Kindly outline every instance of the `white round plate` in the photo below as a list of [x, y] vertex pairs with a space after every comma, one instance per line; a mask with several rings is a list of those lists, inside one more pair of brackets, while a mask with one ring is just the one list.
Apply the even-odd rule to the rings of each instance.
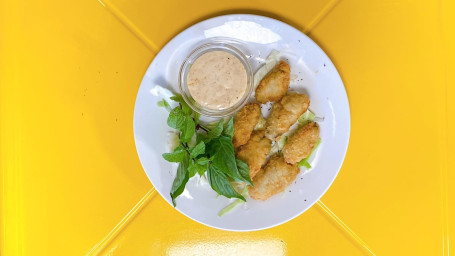
[[178, 93], [178, 76], [180, 66], [191, 50], [202, 41], [212, 37], [230, 37], [244, 42], [248, 49], [253, 70], [257, 70], [271, 51], [275, 49], [281, 52], [281, 56], [291, 65], [291, 89], [307, 93], [311, 101], [310, 109], [319, 117], [324, 118], [319, 123], [322, 142], [309, 163], [314, 167], [308, 172], [301, 172], [294, 183], [283, 193], [274, 196], [266, 201], [256, 201], [248, 198], [246, 203], [220, 218], [217, 213], [232, 201], [216, 194], [207, 183], [201, 183], [198, 178], [193, 178], [187, 183], [185, 191], [176, 199], [177, 210], [193, 220], [215, 228], [234, 231], [248, 231], [266, 229], [286, 222], [301, 214], [318, 201], [331, 185], [343, 163], [349, 141], [350, 127], [350, 114], [348, 100], [343, 83], [335, 67], [325, 53], [308, 37], [296, 29], [282, 22], [270, 18], [253, 15], [227, 15], [206, 20], [190, 27], [173, 38], [156, 56], [146, 72], [137, 95], [134, 116], [134, 134], [137, 151], [144, 170], [155, 188], [172, 207], [170, 192], [177, 165], [166, 162], [161, 155], [169, 151], [168, 136], [170, 129], [166, 123], [168, 112], [163, 108], [158, 107], [157, 103], [160, 99], [150, 93], [151, 88], [155, 85], [165, 86]]

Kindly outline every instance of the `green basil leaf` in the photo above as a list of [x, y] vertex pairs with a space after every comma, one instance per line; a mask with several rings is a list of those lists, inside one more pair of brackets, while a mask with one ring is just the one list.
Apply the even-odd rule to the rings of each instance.
[[188, 157], [185, 157], [182, 162], [178, 165], [176, 176], [173, 183], [170, 194], [174, 208], [176, 205], [175, 200], [184, 190], [185, 186], [189, 179], [189, 174], [187, 170], [188, 164]]
[[181, 130], [185, 123], [185, 116], [181, 108], [179, 107], [174, 107], [176, 108], [172, 109], [167, 120], [167, 123], [169, 127], [179, 130]]
[[192, 111], [192, 110], [184, 100], [182, 96], [180, 95], [176, 95], [170, 98], [175, 101], [180, 103], [182, 110], [185, 115], [191, 115]]
[[196, 160], [197, 164], [202, 165], [208, 164], [210, 161], [208, 158], [203, 156], [204, 157], [201, 157]]
[[202, 141], [205, 141], [205, 135], [201, 133], [197, 133], [196, 140], [196, 142], [197, 144]]
[[214, 190], [219, 194], [224, 196], [228, 198], [238, 198], [246, 202], [245, 198], [234, 190], [229, 180], [225, 174], [212, 165], [208, 166], [207, 176], [210, 184], [213, 190]]
[[193, 159], [194, 158], [200, 155], [205, 153], [205, 145], [203, 141], [202, 141], [198, 143], [195, 147], [190, 150], [190, 155]]
[[196, 160], [196, 167], [197, 171], [201, 177], [204, 174], [207, 169], [210, 162], [210, 161], [207, 157], [203, 156], [197, 159]]
[[249, 167], [247, 163], [241, 160], [236, 158], [236, 162], [238, 170], [241, 176], [246, 180], [248, 185], [253, 186], [253, 184], [250, 177], [250, 171]]
[[198, 112], [194, 112], [193, 114], [196, 126], [198, 123], [199, 125], [200, 114]]
[[188, 168], [189, 178], [193, 177], [197, 171], [197, 165], [193, 159], [190, 159], [189, 162]]
[[199, 175], [202, 176], [206, 171], [208, 167], [208, 163], [203, 165], [198, 164], [194, 165], [196, 166], [196, 169]]
[[234, 130], [233, 119], [232, 117], [227, 124], [223, 132], [223, 134], [231, 138], [232, 139], [234, 134]]
[[162, 156], [166, 161], [171, 162], [179, 162], [183, 161], [183, 160], [187, 154], [186, 150], [185, 150], [180, 147], [178, 147], [174, 152], [170, 153], [166, 153], [162, 154]]
[[205, 142], [209, 142], [211, 140], [220, 136], [223, 130], [223, 119], [221, 119], [218, 123], [216, 127], [210, 130], [207, 134], [206, 139], [205, 137]]
[[163, 99], [164, 100], [158, 101], [157, 105], [160, 107], [168, 108], [171, 106], [166, 102], [168, 101], [166, 101]]
[[219, 137], [212, 140], [207, 144], [206, 151], [211, 157], [213, 166], [219, 170], [224, 173], [235, 181], [242, 182], [250, 182], [242, 177], [239, 172], [237, 168], [232, 141], [229, 137], [223, 135]]
[[187, 116], [185, 119], [184, 124], [181, 130], [182, 134], [181, 133], [180, 141], [185, 143], [190, 141], [194, 135], [195, 133], [195, 125], [193, 120], [191, 117]]

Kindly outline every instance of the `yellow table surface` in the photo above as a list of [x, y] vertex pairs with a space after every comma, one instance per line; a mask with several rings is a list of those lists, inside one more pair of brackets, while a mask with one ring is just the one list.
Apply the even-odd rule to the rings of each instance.
[[[1, 255], [339, 255], [449, 255], [449, 241], [455, 247], [455, 49], [455, 2], [451, 0], [430, 1], [404, 0], [363, 1], [359, 0], [281, 1], [247, 0], [215, 1], [156, 1], [134, 0], [28, 1], [0, 0], [0, 83]], [[136, 93], [145, 70], [161, 47], [183, 29], [206, 18], [229, 13], [250, 13], [264, 15], [285, 21], [306, 33], [322, 47], [338, 68], [348, 93], [352, 122], [351, 138], [345, 162], [334, 184], [318, 203], [299, 217], [283, 225], [263, 231], [241, 233], [216, 230], [194, 222], [176, 211], [154, 191], [139, 162], [134, 144], [132, 120]]]

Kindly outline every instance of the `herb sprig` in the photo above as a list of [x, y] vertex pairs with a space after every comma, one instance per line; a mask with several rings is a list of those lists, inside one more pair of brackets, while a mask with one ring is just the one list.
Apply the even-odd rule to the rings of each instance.
[[[197, 173], [201, 176], [207, 173], [207, 177], [212, 189], [220, 195], [230, 198], [238, 198], [245, 201], [245, 198], [232, 187], [231, 182], [243, 182], [249, 185], [253, 185], [250, 178], [248, 165], [242, 160], [235, 158], [234, 150], [232, 139], [234, 132], [233, 119], [231, 118], [225, 126], [222, 118], [214, 128], [210, 129], [203, 126], [199, 123], [199, 114], [195, 112], [186, 104], [181, 95], [177, 95], [170, 98], [180, 104], [171, 110], [167, 122], [168, 126], [175, 129], [179, 132], [179, 146], [170, 153], [164, 153], [162, 156], [166, 161], [179, 163], [176, 175], [170, 193], [174, 207], [176, 206], [175, 200], [184, 190], [189, 179]], [[196, 143], [193, 147], [188, 144], [196, 135]]]

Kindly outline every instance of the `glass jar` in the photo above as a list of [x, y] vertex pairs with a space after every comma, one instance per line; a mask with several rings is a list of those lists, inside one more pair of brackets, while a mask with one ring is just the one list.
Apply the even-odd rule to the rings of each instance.
[[[194, 49], [184, 61], [180, 69], [179, 78], [179, 86], [180, 92], [186, 103], [195, 111], [201, 114], [210, 117], [222, 117], [231, 115], [236, 112], [246, 104], [253, 90], [254, 84], [254, 78], [252, 69], [247, 57], [244, 52], [237, 47], [236, 46], [242, 43], [228, 39], [217, 38], [213, 39], [210, 39]], [[224, 51], [236, 57], [243, 65], [246, 73], [247, 81], [246, 89], [238, 101], [230, 107], [222, 109], [213, 109], [203, 106], [194, 99], [191, 94], [187, 84], [187, 77], [193, 63], [202, 55], [212, 51]]]

